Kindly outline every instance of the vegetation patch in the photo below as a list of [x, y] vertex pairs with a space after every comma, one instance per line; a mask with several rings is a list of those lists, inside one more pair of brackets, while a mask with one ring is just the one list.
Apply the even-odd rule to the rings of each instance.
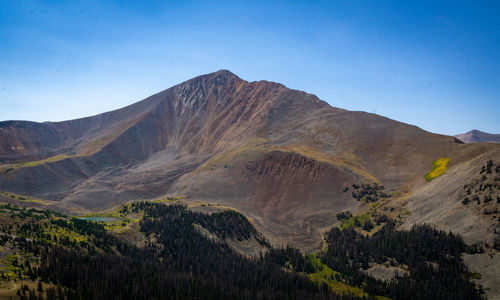
[[23, 162], [22, 163], [10, 164], [1, 165], [0, 168], [0, 172], [2, 172], [5, 174], [17, 169], [22, 168], [28, 167], [32, 167], [47, 163], [54, 162], [66, 159], [67, 158], [73, 157], [75, 156], [65, 155], [57, 155], [42, 160]]
[[[384, 192], [385, 188], [383, 185], [376, 184], [376, 182], [372, 184], [368, 183], [359, 185], [360, 184], [353, 184], [352, 187], [353, 188], [352, 197], [358, 201], [362, 201], [364, 203], [374, 203], [382, 199], [389, 198], [392, 196]], [[342, 191], [346, 192], [350, 189], [347, 187]]]
[[45, 205], [49, 205], [54, 202], [46, 200], [35, 198], [29, 196], [21, 195], [16, 194], [7, 192], [0, 192], [0, 194], [6, 197], [16, 200], [24, 202], [29, 202], [41, 204]]
[[307, 260], [311, 263], [315, 271], [313, 273], [307, 274], [308, 278], [315, 282], [328, 285], [335, 293], [346, 295], [354, 295], [361, 298], [369, 296], [361, 288], [353, 286], [348, 285], [342, 282], [342, 274], [335, 271], [323, 263], [321, 261], [315, 254], [311, 254], [307, 256]]
[[433, 169], [423, 177], [429, 182], [433, 179], [441, 175], [446, 171], [448, 170], [447, 166], [450, 160], [450, 158], [439, 158], [433, 162]]
[[[358, 228], [364, 226], [366, 222], [369, 222], [370, 217], [370, 213], [367, 213], [359, 215], [355, 216], [351, 216], [346, 219], [341, 219], [342, 221], [340, 228], [342, 230], [352, 227]], [[350, 214], [348, 211], [346, 214]], [[339, 215], [337, 215], [337, 218], [339, 218]]]
[[163, 199], [159, 199], [152, 201], [155, 203], [170, 203], [174, 201], [180, 201], [186, 198], [183, 196], [175, 196], [173, 197], [167, 197]]
[[99, 222], [109, 222], [118, 221], [118, 219], [111, 217], [107, 217], [103, 216], [101, 217], [84, 217], [78, 218], [82, 220], [83, 220]]

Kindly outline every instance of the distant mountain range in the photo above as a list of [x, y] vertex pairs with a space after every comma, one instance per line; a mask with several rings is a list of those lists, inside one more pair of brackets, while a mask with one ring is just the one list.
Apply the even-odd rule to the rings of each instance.
[[472, 130], [466, 133], [456, 135], [454, 136], [465, 143], [500, 143], [500, 134], [492, 134], [484, 132], [477, 130]]
[[[322, 233], [339, 223], [336, 215], [347, 210], [366, 219], [386, 215], [408, 229], [416, 223], [427, 223], [462, 234], [468, 244], [493, 242], [498, 213], [483, 213], [496, 209], [498, 190], [493, 189], [486, 195], [496, 201], [474, 200], [471, 204], [463, 198], [464, 185], [473, 184], [488, 161], [500, 162], [500, 145], [481, 143], [463, 144], [454, 137], [429, 133], [419, 128], [370, 113], [335, 108], [313, 95], [287, 88], [281, 84], [267, 81], [248, 82], [225, 70], [196, 77], [124, 108], [94, 116], [70, 121], [41, 123], [22, 121], [0, 121], [0, 200], [9, 201], [14, 199], [78, 214], [105, 210], [132, 200], [175, 199], [189, 205], [231, 207], [244, 213], [274, 245], [292, 244], [307, 252], [323, 247]], [[456, 136], [465, 143], [477, 140]], [[491, 181], [494, 185], [494, 172]]]

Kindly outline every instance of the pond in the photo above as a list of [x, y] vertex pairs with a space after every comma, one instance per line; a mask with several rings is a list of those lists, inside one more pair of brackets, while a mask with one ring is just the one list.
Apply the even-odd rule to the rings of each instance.
[[78, 219], [90, 221], [103, 222], [109, 222], [118, 221], [119, 219], [111, 217], [82, 217]]

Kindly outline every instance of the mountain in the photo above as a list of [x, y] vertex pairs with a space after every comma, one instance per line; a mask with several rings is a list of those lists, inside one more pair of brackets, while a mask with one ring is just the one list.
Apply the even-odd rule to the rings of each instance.
[[37, 206], [72, 214], [107, 211], [129, 201], [160, 199], [189, 206], [193, 210], [208, 211], [228, 207], [242, 212], [273, 245], [293, 245], [308, 253], [324, 247], [324, 234], [334, 226], [354, 226], [366, 234], [381, 227], [380, 222], [390, 219], [403, 228], [410, 229], [413, 225], [425, 223], [461, 234], [475, 254], [464, 257], [473, 270], [484, 274], [480, 282], [489, 288], [490, 295], [500, 295], [500, 260], [488, 258], [500, 248], [500, 235], [495, 233], [500, 215], [500, 187], [497, 182], [500, 177], [500, 145], [489, 143], [463, 144], [464, 139], [430, 133], [416, 127], [373, 114], [336, 108], [310, 94], [267, 81], [248, 82], [225, 70], [196, 77], [124, 108], [90, 117], [59, 122], [0, 121], [0, 201], [20, 205]]
[[477, 130], [472, 130], [466, 133], [456, 135], [454, 136], [465, 143], [500, 143], [500, 134], [492, 134], [484, 132]]
[[[451, 226], [471, 242], [489, 241], [492, 245], [494, 221], [472, 211], [457, 200], [458, 189], [490, 158], [500, 162], [500, 144], [463, 144], [453, 137], [429, 133], [419, 128], [373, 114], [335, 108], [313, 95], [290, 89], [280, 84], [266, 81], [248, 82], [227, 71], [223, 70], [194, 78], [127, 107], [91, 117], [61, 122], [40, 123], [20, 121], [0, 122], [0, 189], [5, 197], [30, 198], [35, 203], [76, 213], [105, 210], [132, 200], [144, 200], [171, 197], [193, 205], [210, 204], [232, 207], [244, 213], [275, 244], [290, 243], [306, 251], [322, 248], [322, 233], [338, 222], [334, 215], [346, 210], [356, 213], [382, 213], [401, 218], [408, 226], [420, 222], [435, 223], [445, 229]], [[364, 198], [357, 201], [352, 195], [352, 184], [381, 184], [392, 197], [374, 204]], [[424, 178], [438, 158], [450, 158], [447, 172], [428, 183]]]

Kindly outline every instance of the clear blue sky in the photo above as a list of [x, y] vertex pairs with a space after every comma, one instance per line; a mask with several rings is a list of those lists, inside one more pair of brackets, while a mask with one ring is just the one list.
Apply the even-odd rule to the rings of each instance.
[[250, 81], [263, 79], [282, 83], [289, 87], [315, 94], [335, 107], [372, 112], [418, 126], [428, 131], [452, 135], [475, 129], [500, 134], [500, 5], [498, 1], [367, 1], [284, 2], [254, 1], [233, 3], [213, 1], [101, 1], [2, 1], [0, 5], [0, 120], [19, 119], [41, 121], [55, 121], [87, 116], [122, 107], [195, 76], [227, 68], [242, 78]]

